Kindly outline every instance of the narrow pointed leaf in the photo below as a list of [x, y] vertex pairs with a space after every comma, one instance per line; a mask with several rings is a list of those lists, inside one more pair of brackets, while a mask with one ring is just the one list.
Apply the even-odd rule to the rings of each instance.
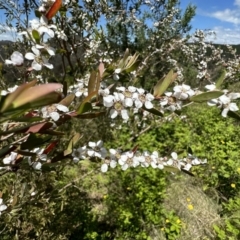
[[153, 114], [154, 115], [163, 117], [163, 113], [154, 108], [148, 109], [143, 106], [142, 108], [146, 111], [147, 111]]
[[54, 140], [56, 141], [51, 142], [45, 149], [43, 153], [43, 154], [47, 154], [51, 152], [56, 146], [59, 142], [59, 140]]
[[221, 75], [217, 81], [216, 82], [216, 88], [219, 89], [224, 80], [226, 76], [226, 73], [225, 69], [224, 69]]
[[72, 103], [75, 97], [75, 94], [73, 93], [67, 96], [58, 103], [61, 104], [67, 107]]
[[170, 70], [166, 77], [162, 80], [162, 79], [158, 82], [154, 88], [154, 93], [152, 94], [156, 97], [159, 97], [166, 91], [169, 86], [177, 77], [177, 73], [173, 73], [175, 72], [172, 70]]
[[61, 88], [62, 86], [61, 84], [55, 83], [48, 83], [50, 84], [46, 84], [40, 85], [30, 88], [27, 89], [21, 93], [15, 98], [12, 104], [14, 107], [18, 107], [23, 105], [27, 103], [30, 103], [34, 101], [40, 99], [38, 98], [42, 98], [44, 99], [46, 95], [55, 91]]
[[70, 141], [67, 148], [64, 152], [64, 156], [66, 156], [72, 153], [73, 149], [73, 148], [76, 144], [80, 138], [80, 134], [78, 133], [74, 135], [74, 136]]
[[215, 99], [223, 95], [224, 93], [220, 91], [212, 91], [210, 92], [202, 93], [198, 95], [194, 96], [193, 95], [190, 99], [190, 101], [196, 102], [200, 102], [207, 101], [213, 99]]
[[105, 114], [107, 113], [105, 112], [96, 112], [92, 113], [88, 113], [80, 114], [73, 117], [75, 117], [81, 119], [90, 119], [99, 117], [104, 115]]
[[96, 89], [97, 76], [97, 72], [96, 71], [92, 71], [89, 79], [88, 86], [88, 95], [95, 91]]
[[1, 150], [0, 148], [0, 157], [2, 157], [8, 154], [13, 151], [17, 148], [16, 146], [8, 145], [7, 146], [2, 148]]
[[37, 147], [41, 146], [45, 143], [51, 140], [52, 136], [48, 136], [50, 135], [44, 137], [40, 136], [39, 136], [36, 134], [30, 134], [29, 138], [28, 136], [27, 142], [26, 140], [25, 142], [21, 144], [21, 150], [25, 150], [26, 149], [30, 150]]
[[169, 166], [164, 166], [163, 170], [174, 173], [179, 173], [180, 171], [178, 168]]
[[32, 35], [34, 39], [36, 42], [36, 43], [40, 44], [40, 41], [41, 37], [38, 31], [34, 29], [32, 31]]
[[228, 116], [235, 119], [240, 120], [240, 115], [235, 112], [231, 111], [228, 111], [227, 117]]
[[13, 92], [8, 95], [7, 96], [4, 100], [4, 102], [1, 108], [0, 112], [4, 112], [12, 103], [17, 97], [27, 89], [34, 86], [36, 84], [37, 80], [34, 80], [28, 83], [26, 83], [20, 86]]
[[78, 114], [82, 114], [88, 112], [90, 112], [92, 109], [92, 104], [88, 102], [83, 102], [80, 106], [78, 110], [77, 111]]

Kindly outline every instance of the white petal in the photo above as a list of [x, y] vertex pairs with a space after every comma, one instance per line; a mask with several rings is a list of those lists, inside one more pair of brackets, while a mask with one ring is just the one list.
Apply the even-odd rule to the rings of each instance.
[[127, 107], [132, 107], [133, 104], [133, 100], [130, 98], [126, 98], [124, 102], [124, 105]]
[[132, 86], [130, 86], [129, 85], [128, 90], [133, 93], [134, 92], [136, 91], [136, 87]]
[[42, 65], [38, 63], [35, 61], [33, 61], [31, 66], [32, 66], [33, 69], [37, 71], [40, 71], [42, 69]]
[[230, 103], [230, 98], [225, 95], [223, 95], [219, 97], [219, 99], [223, 104], [227, 104]]
[[237, 103], [230, 103], [229, 106], [229, 110], [234, 111], [238, 111], [239, 109], [237, 105], [235, 104]]
[[206, 85], [205, 88], [211, 91], [215, 89], [216, 89], [216, 85], [214, 84], [209, 84], [211, 85]]
[[176, 152], [172, 152], [171, 155], [174, 160], [177, 160], [178, 156]]
[[95, 156], [95, 151], [90, 149], [87, 151], [88, 156], [92, 157]]
[[128, 112], [126, 109], [122, 109], [124, 110], [121, 110], [121, 115], [124, 120], [128, 120], [129, 119]]
[[42, 165], [40, 162], [34, 162], [32, 166], [35, 170], [40, 170]]
[[136, 98], [135, 103], [136, 108], [140, 109], [143, 105], [143, 104], [138, 98], [137, 100]]
[[108, 168], [108, 166], [105, 162], [101, 167], [101, 171], [103, 172], [107, 172]]
[[26, 53], [25, 56], [26, 59], [30, 60], [34, 60], [35, 59], [35, 55], [32, 53]]
[[8, 64], [12, 64], [14, 63], [10, 60], [6, 59], [5, 62], [5, 64], [10, 65]]
[[214, 106], [217, 105], [219, 101], [217, 100], [219, 99], [213, 99], [211, 100], [210, 100], [206, 103], [210, 106]]
[[109, 115], [110, 113], [110, 117], [113, 119], [117, 117], [118, 113], [115, 109], [111, 109]]
[[137, 90], [140, 94], [144, 94], [145, 92], [145, 90], [141, 88], [138, 88]]
[[53, 112], [49, 113], [49, 115], [54, 121], [58, 121], [60, 117], [59, 113], [57, 112]]
[[163, 164], [159, 164], [158, 167], [160, 169], [164, 169], [164, 165]]
[[0, 212], [6, 210], [7, 208], [7, 206], [3, 204], [1, 205], [0, 206]]
[[48, 46], [47, 51], [49, 54], [49, 55], [54, 56], [55, 54], [55, 49], [51, 47], [49, 47]]
[[53, 65], [47, 62], [46, 63], [45, 61], [44, 66], [50, 69], [53, 69]]
[[145, 102], [145, 106], [148, 110], [149, 109], [153, 108], [153, 104], [149, 101], [147, 101]]
[[122, 170], [125, 170], [123, 171], [127, 170], [128, 166], [128, 164], [124, 164], [122, 167]]
[[109, 95], [105, 97], [103, 97], [103, 103], [105, 107], [112, 107], [114, 102], [114, 96], [110, 95]]
[[12, 160], [10, 156], [5, 158], [4, 157], [3, 162], [5, 164], [9, 164], [13, 161]]
[[33, 52], [36, 56], [40, 56], [40, 51], [34, 46], [31, 48]]
[[227, 114], [229, 110], [229, 108], [225, 108], [225, 110], [224, 108], [221, 114], [223, 117], [227, 117]]
[[56, 106], [58, 110], [62, 111], [63, 112], [68, 112], [69, 111], [68, 107], [65, 106], [61, 104], [57, 104]]
[[97, 146], [95, 142], [89, 142], [88, 145], [89, 147], [94, 148]]
[[113, 160], [110, 161], [110, 166], [111, 168], [115, 168], [117, 166], [117, 162]]
[[240, 98], [240, 93], [229, 93], [228, 95], [230, 99], [235, 99]]

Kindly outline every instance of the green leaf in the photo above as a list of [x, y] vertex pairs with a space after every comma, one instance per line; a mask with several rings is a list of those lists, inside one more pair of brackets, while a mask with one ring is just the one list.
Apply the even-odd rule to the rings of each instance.
[[34, 86], [36, 82], [36, 80], [33, 81], [22, 85], [18, 87], [15, 91], [11, 93], [5, 98], [3, 103], [2, 103], [0, 112], [14, 111], [17, 109], [27, 109], [33, 107], [37, 107], [47, 105], [51, 103], [55, 103], [55, 102], [60, 100], [61, 96], [61, 94], [55, 91], [61, 88], [63, 86], [60, 84], [54, 83], [44, 84], [36, 86]]
[[73, 93], [67, 96], [58, 103], [61, 104], [67, 107], [72, 103], [75, 97], [75, 94]]
[[77, 111], [78, 114], [81, 114], [92, 111], [92, 104], [88, 102], [83, 102], [80, 106]]
[[88, 95], [95, 91], [97, 79], [97, 73], [96, 71], [92, 71], [88, 82]]
[[73, 148], [79, 140], [80, 138], [80, 134], [78, 133], [76, 133], [70, 141], [66, 150], [65, 150], [63, 155], [66, 156], [72, 153], [73, 149]]
[[240, 115], [235, 112], [231, 111], [228, 111], [227, 117], [228, 116], [235, 119], [240, 120]]
[[169, 86], [177, 77], [177, 73], [173, 73], [175, 72], [172, 70], [170, 70], [166, 77], [164, 79], [160, 79], [159, 81], [154, 88], [154, 93], [152, 94], [156, 97], [159, 97], [166, 91]]
[[2, 157], [9, 153], [13, 151], [18, 147], [15, 146], [9, 145], [5, 147], [1, 149], [0, 150], [0, 157]]
[[162, 117], [164, 116], [163, 113], [154, 108], [148, 109], [147, 108], [143, 106], [142, 108], [146, 111], [147, 111], [153, 114], [154, 115], [156, 115]]
[[178, 168], [169, 166], [164, 166], [163, 170], [174, 173], [179, 173], [180, 171]]
[[216, 84], [216, 88], [220, 88], [220, 87], [224, 80], [226, 76], [226, 72], [225, 69], [224, 69], [221, 75], [216, 82], [215, 86]]
[[27, 140], [28, 141], [23, 142], [21, 145], [21, 150], [25, 150], [26, 149], [30, 150], [37, 147], [41, 146], [45, 143], [51, 140], [52, 136], [48, 136], [50, 135], [43, 137], [36, 134], [30, 134], [30, 135]]
[[194, 96], [193, 95], [190, 99], [190, 101], [196, 102], [200, 102], [207, 101], [213, 99], [215, 99], [223, 95], [224, 93], [220, 91], [212, 91], [210, 92], [202, 93], [198, 95]]
[[86, 113], [75, 116], [74, 117], [81, 119], [90, 119], [99, 117], [105, 114], [107, 112], [95, 112], [93, 113]]
[[40, 44], [41, 37], [38, 31], [34, 29], [33, 31], [32, 29], [32, 35], [37, 44]]

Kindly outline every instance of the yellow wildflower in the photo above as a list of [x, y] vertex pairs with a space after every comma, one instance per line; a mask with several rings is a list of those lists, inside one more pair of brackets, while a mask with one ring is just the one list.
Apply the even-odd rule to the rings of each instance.
[[188, 207], [189, 210], [193, 210], [193, 208], [194, 208], [192, 204], [189, 204]]
[[233, 182], [231, 185], [232, 188], [235, 188], [236, 186]]

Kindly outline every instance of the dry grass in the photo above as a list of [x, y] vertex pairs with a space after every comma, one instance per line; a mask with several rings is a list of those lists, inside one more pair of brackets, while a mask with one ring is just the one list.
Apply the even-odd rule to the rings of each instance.
[[178, 240], [191, 240], [216, 239], [212, 227], [214, 223], [220, 222], [220, 217], [218, 213], [219, 207], [217, 201], [214, 201], [208, 196], [204, 193], [201, 187], [194, 178], [187, 176], [183, 176], [176, 180], [173, 181], [167, 191], [167, 197], [165, 202], [165, 206], [169, 211], [174, 210], [181, 220], [184, 230]]

